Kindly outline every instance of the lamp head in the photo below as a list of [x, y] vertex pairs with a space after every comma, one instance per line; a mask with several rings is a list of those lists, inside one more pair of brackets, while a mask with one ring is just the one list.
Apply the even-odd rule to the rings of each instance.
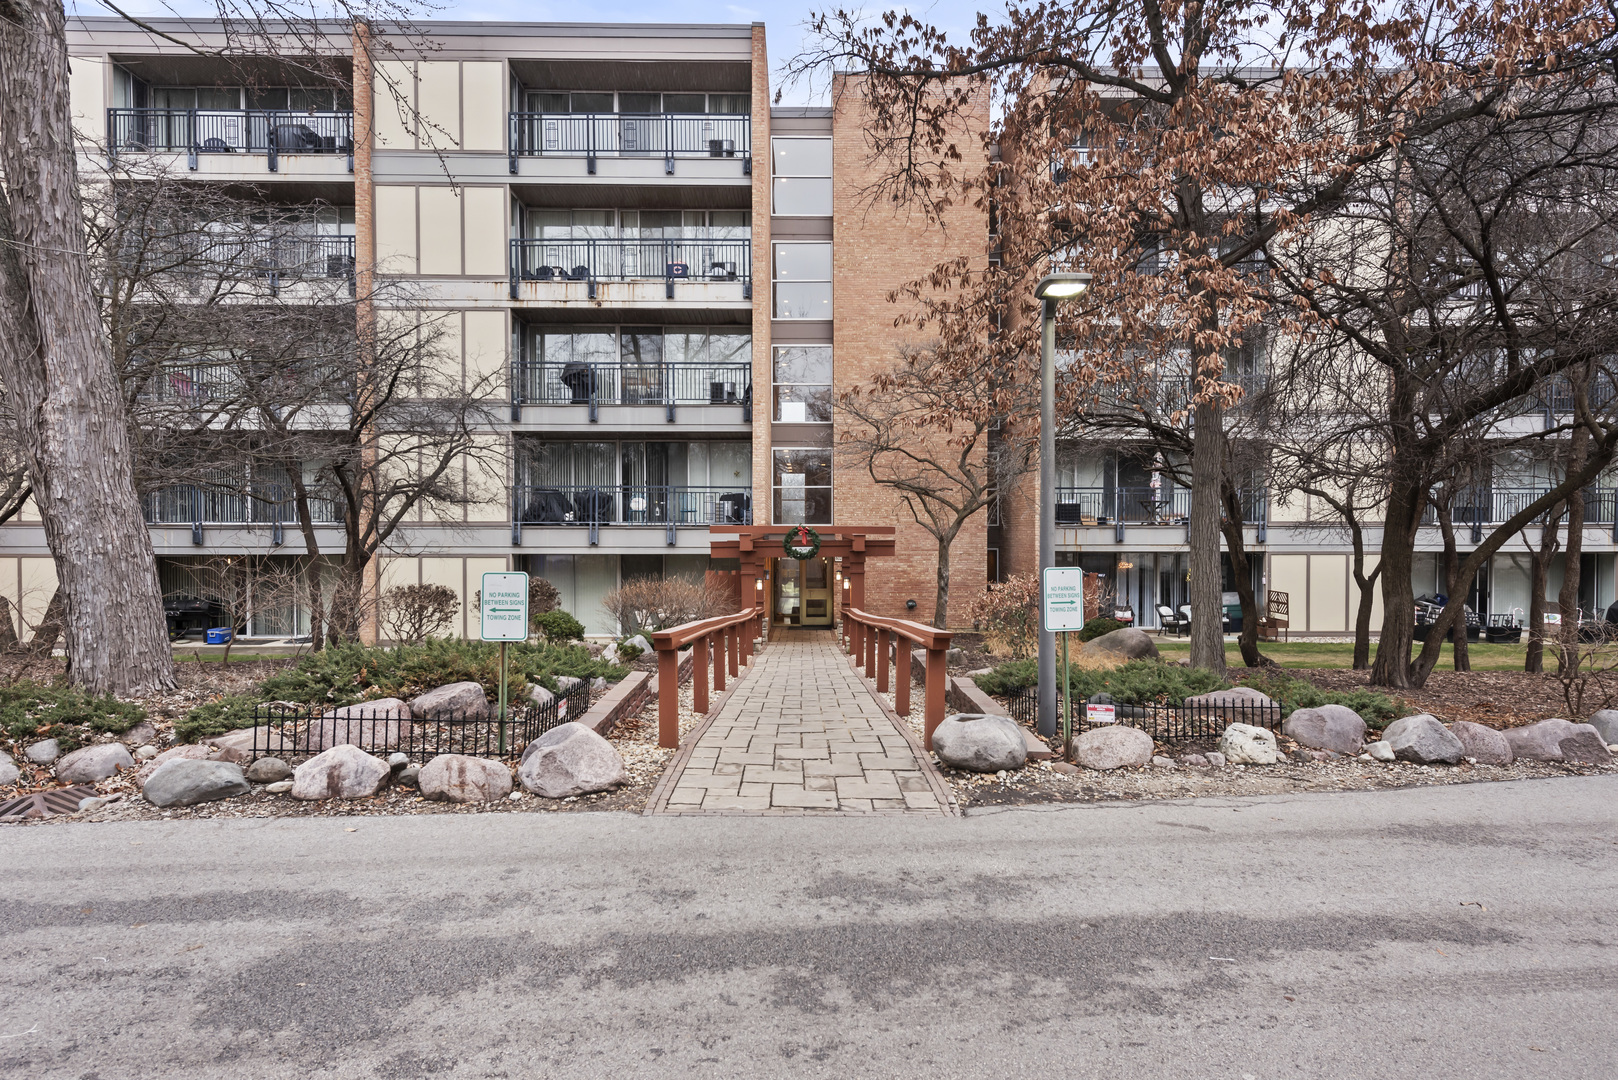
[[1035, 298], [1042, 300], [1058, 301], [1076, 298], [1088, 289], [1093, 277], [1087, 273], [1053, 273], [1043, 278], [1035, 287]]

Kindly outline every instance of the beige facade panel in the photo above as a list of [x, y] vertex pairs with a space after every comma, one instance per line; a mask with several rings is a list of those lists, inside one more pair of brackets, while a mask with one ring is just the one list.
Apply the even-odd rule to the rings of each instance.
[[469, 457], [466, 464], [468, 493], [473, 499], [466, 508], [467, 521], [486, 522], [509, 520], [507, 488], [507, 449], [510, 441], [503, 435], [481, 435], [476, 438], [477, 452]]
[[465, 636], [466, 608], [469, 597], [466, 585], [464, 559], [457, 557], [427, 557], [419, 560], [421, 567], [421, 583], [441, 585], [453, 590], [460, 602], [460, 609], [453, 624], [455, 633]]
[[481, 636], [480, 616], [477, 603], [481, 590], [482, 574], [490, 572], [505, 572], [509, 567], [507, 558], [475, 557], [465, 559], [466, 601], [466, 625], [465, 634], [468, 638], [477, 639]]
[[375, 147], [389, 149], [414, 149], [416, 145], [414, 133], [416, 100], [415, 63], [401, 61], [381, 61], [375, 65], [373, 87]]
[[425, 342], [429, 344], [435, 360], [434, 369], [447, 387], [460, 387], [463, 374], [463, 315], [458, 311], [423, 313], [422, 325]]
[[461, 115], [460, 64], [455, 61], [422, 61], [417, 63], [417, 146], [424, 149], [457, 150], [461, 148]]
[[509, 201], [505, 187], [467, 187], [462, 189], [464, 208], [464, 271], [467, 275], [505, 278], [508, 274], [507, 255], [508, 251], [506, 216]]
[[28, 627], [36, 626], [42, 621], [49, 603], [57, 588], [58, 580], [53, 559], [46, 557], [23, 557], [19, 558], [19, 593], [17, 605], [23, 622]]
[[503, 397], [506, 393], [508, 362], [507, 354], [510, 340], [505, 311], [469, 311], [464, 313], [464, 340], [465, 376], [469, 387], [486, 386], [490, 397]]
[[80, 140], [100, 145], [106, 138], [106, 107], [109, 64], [99, 59], [75, 56], [70, 59], [69, 82], [71, 121]]
[[378, 269], [384, 274], [414, 274], [418, 272], [417, 207], [415, 187], [379, 185], [374, 188], [374, 199], [376, 226], [376, 254]]
[[1303, 632], [1309, 631], [1308, 618], [1309, 556], [1302, 554], [1273, 554], [1269, 561], [1269, 590], [1287, 592], [1291, 614], [1289, 630]]
[[462, 149], [468, 151], [505, 151], [507, 138], [506, 119], [508, 109], [506, 68], [501, 62], [464, 62], [461, 66], [462, 133]]
[[462, 271], [462, 241], [461, 198], [455, 189], [448, 187], [423, 187], [418, 189], [420, 233], [420, 273], [427, 275], [460, 275]]
[[1309, 561], [1309, 629], [1315, 632], [1342, 632], [1348, 629], [1347, 602], [1349, 587], [1348, 562], [1346, 555], [1334, 554], [1312, 554], [1307, 557]]

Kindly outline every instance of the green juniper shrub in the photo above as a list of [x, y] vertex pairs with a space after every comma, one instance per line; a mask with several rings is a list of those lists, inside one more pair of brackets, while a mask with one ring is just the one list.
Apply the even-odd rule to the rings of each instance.
[[97, 734], [122, 734], [147, 717], [145, 710], [137, 705], [119, 701], [110, 695], [98, 697], [63, 681], [45, 684], [25, 679], [0, 688], [0, 729], [11, 739], [19, 743], [48, 738], [56, 738], [64, 752], [76, 749]]
[[[1181, 703], [1185, 697], [1228, 687], [1228, 683], [1206, 670], [1188, 668], [1152, 659], [1138, 659], [1114, 668], [1070, 668], [1069, 691], [1076, 697], [1086, 697], [1105, 691], [1118, 702], [1126, 704]], [[1037, 684], [1037, 658], [1003, 664], [989, 674], [975, 677], [978, 686], [986, 692], [998, 696], [1013, 696]]]
[[640, 657], [644, 651], [640, 646], [633, 644], [627, 638], [616, 643], [617, 654], [621, 663], [627, 665]]
[[582, 641], [585, 633], [583, 625], [573, 615], [558, 609], [545, 612], [533, 619], [534, 626], [544, 635], [547, 642], [560, 644], [572, 641]]
[[255, 709], [261, 702], [254, 694], [234, 694], [194, 707], [174, 725], [175, 738], [182, 743], [191, 743], [239, 729], [252, 726], [256, 723]]
[[1237, 683], [1258, 690], [1280, 704], [1284, 716], [1299, 708], [1313, 708], [1328, 704], [1336, 704], [1352, 709], [1364, 719], [1368, 727], [1379, 730], [1398, 717], [1409, 714], [1404, 702], [1383, 693], [1365, 688], [1342, 691], [1324, 690], [1303, 679], [1288, 675], [1283, 670], [1266, 670], [1257, 672], [1244, 673], [1236, 679]]
[[1123, 628], [1124, 624], [1110, 617], [1094, 617], [1086, 621], [1078, 634], [1078, 641], [1083, 642], [1088, 642], [1113, 631]]

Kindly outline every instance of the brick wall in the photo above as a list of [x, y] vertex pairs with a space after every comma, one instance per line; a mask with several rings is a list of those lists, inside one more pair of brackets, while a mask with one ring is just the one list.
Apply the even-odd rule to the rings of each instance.
[[[929, 223], [920, 212], [872, 199], [869, 190], [883, 165], [872, 161], [862, 103], [852, 76], [834, 80], [834, 346], [836, 393], [869, 383], [876, 373], [897, 363], [900, 345], [924, 343], [926, 333], [894, 322], [907, 308], [888, 299], [889, 293], [958, 254], [984, 252], [988, 234], [987, 214], [971, 206], [952, 208], [942, 223]], [[931, 622], [936, 592], [936, 540], [916, 523], [893, 490], [876, 484], [860, 462], [845, 459], [835, 447], [848, 419], [839, 409], [834, 421], [834, 518], [840, 524], [897, 527], [895, 557], [873, 560], [866, 578], [866, 607], [874, 613], [904, 617], [906, 600], [916, 600], [914, 619]], [[986, 580], [987, 514], [981, 511], [965, 526], [951, 547], [950, 624], [968, 626], [967, 606]], [[975, 131], [962, 131], [958, 144], [969, 156], [981, 145]], [[989, 122], [986, 100], [971, 120], [978, 130]]]

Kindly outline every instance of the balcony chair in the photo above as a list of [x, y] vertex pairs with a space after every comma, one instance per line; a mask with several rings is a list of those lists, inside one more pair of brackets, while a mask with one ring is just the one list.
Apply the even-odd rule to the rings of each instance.
[[569, 361], [564, 366], [558, 380], [571, 391], [571, 404], [587, 404], [596, 390], [596, 376], [590, 365], [581, 361]]
[[201, 142], [199, 149], [203, 152], [210, 153], [227, 153], [234, 152], [234, 148], [223, 139], [216, 137], [209, 137]]
[[567, 280], [576, 281], [588, 281], [591, 276], [589, 268], [583, 265], [577, 265], [571, 271], [564, 275]]
[[616, 500], [613, 494], [597, 489], [592, 489], [579, 493], [573, 500], [576, 515], [571, 523], [578, 524], [611, 524], [617, 520], [616, 509]]
[[531, 489], [521, 513], [523, 523], [538, 524], [563, 524], [572, 522], [575, 518], [575, 510], [572, 500], [561, 490], [548, 488]]

